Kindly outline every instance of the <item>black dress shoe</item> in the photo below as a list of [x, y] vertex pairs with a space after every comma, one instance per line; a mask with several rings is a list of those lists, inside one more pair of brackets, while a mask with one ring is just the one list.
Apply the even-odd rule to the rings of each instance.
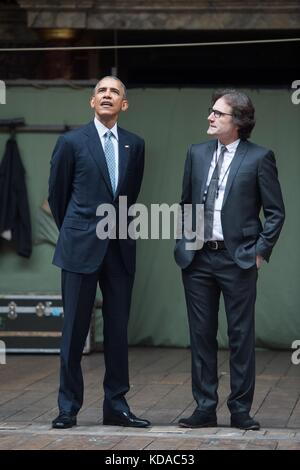
[[231, 427], [234, 427], [239, 429], [248, 430], [259, 430], [260, 428], [260, 423], [252, 418], [250, 417], [248, 413], [237, 413], [231, 415]]
[[217, 418], [215, 413], [212, 413], [208, 414], [198, 410], [195, 410], [192, 415], [188, 418], [184, 418], [180, 419], [178, 423], [180, 427], [193, 428], [215, 427], [217, 426]]
[[74, 426], [76, 426], [77, 422], [76, 416], [73, 416], [65, 412], [60, 412], [58, 416], [52, 421], [52, 428], [59, 429], [65, 429], [70, 428]]
[[150, 421], [136, 417], [134, 414], [129, 411], [127, 412], [123, 411], [125, 412], [116, 413], [108, 415], [104, 415], [103, 420], [103, 425], [110, 425], [117, 426], [132, 427], [145, 428], [150, 426], [151, 425]]

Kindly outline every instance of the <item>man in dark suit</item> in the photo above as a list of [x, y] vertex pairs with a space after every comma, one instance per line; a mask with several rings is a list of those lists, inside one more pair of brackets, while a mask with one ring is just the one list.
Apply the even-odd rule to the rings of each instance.
[[129, 409], [125, 396], [129, 389], [127, 330], [132, 290], [134, 280], [136, 248], [133, 239], [120, 239], [111, 237], [97, 237], [96, 228], [100, 218], [96, 216], [97, 208], [103, 204], [110, 204], [115, 211], [118, 221], [119, 196], [127, 197], [128, 206], [136, 202], [141, 187], [144, 165], [144, 141], [138, 136], [119, 127], [117, 121], [120, 112], [128, 109], [125, 86], [117, 77], [106, 76], [97, 83], [90, 103], [95, 112], [95, 120], [84, 126], [65, 134], [59, 138], [52, 155], [49, 185], [49, 203], [56, 223], [60, 231], [53, 262], [62, 269], [62, 292], [64, 312], [64, 325], [62, 334], [60, 384], [58, 400], [59, 415], [52, 423], [52, 427], [63, 429], [76, 425], [76, 416], [83, 403], [83, 380], [80, 362], [88, 331], [98, 282], [102, 291], [103, 305], [105, 375], [104, 382], [103, 424], [138, 427], [146, 427], [150, 425], [149, 421], [136, 417]]
[[[264, 260], [269, 261], [272, 250], [279, 236], [284, 220], [284, 206], [273, 152], [247, 140], [255, 124], [253, 104], [246, 94], [233, 90], [220, 90], [214, 94], [208, 118], [209, 123], [208, 134], [217, 139], [189, 147], [185, 166], [181, 206], [204, 204], [204, 244], [200, 250], [188, 250], [184, 237], [175, 246], [175, 258], [182, 270], [190, 330], [192, 361], [192, 390], [197, 406], [192, 415], [179, 421], [181, 427], [205, 427], [217, 425], [216, 409], [218, 401], [217, 344], [218, 315], [220, 294], [223, 294], [228, 325], [230, 357], [231, 391], [227, 404], [231, 414], [231, 426], [248, 430], [257, 430], [261, 425], [250, 416], [255, 384], [255, 345], [254, 312], [256, 293], [257, 272]], [[265, 219], [263, 225], [258, 217], [262, 208]]]

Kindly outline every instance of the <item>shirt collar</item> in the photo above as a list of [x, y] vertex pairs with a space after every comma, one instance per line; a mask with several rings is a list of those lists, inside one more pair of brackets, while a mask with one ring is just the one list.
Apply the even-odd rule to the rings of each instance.
[[105, 126], [95, 117], [94, 120], [95, 125], [99, 135], [101, 138], [104, 137], [105, 133], [109, 130], [111, 131], [113, 135], [117, 140], [118, 141], [118, 129], [117, 123], [110, 129], [109, 129]]
[[[237, 140], [227, 145], [226, 146], [228, 152], [233, 153], [235, 152], [240, 142], [240, 139], [237, 139]], [[220, 152], [220, 149], [223, 144], [222, 145], [218, 139], [218, 152]]]

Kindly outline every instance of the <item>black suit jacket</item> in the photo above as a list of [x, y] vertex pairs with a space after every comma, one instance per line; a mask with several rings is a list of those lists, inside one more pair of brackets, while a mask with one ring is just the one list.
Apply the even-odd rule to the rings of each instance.
[[[227, 181], [221, 213], [221, 220], [225, 244], [233, 260], [242, 268], [247, 269], [255, 264], [256, 255], [260, 255], [268, 261], [274, 246], [279, 236], [285, 217], [284, 207], [274, 155], [272, 151], [248, 141], [240, 141], [231, 165]], [[211, 161], [216, 145], [216, 139], [197, 145], [193, 145], [189, 148], [185, 165], [181, 205], [186, 204], [202, 204], [205, 189]], [[186, 268], [193, 260], [196, 251], [186, 251], [185, 238], [177, 241], [175, 249], [175, 259], [181, 268]], [[259, 216], [262, 208], [265, 219], [263, 226]]]
[[32, 240], [31, 223], [24, 169], [19, 152], [16, 140], [11, 137], [7, 142], [5, 152], [0, 167], [0, 234], [6, 230], [11, 230], [12, 234], [12, 239], [15, 243], [19, 255], [26, 257], [30, 257], [32, 250]]
[[[143, 175], [144, 163], [144, 141], [136, 135], [118, 127], [119, 145], [119, 180], [115, 197], [113, 194], [106, 162], [100, 139], [93, 121], [88, 124], [65, 134], [59, 138], [52, 155], [49, 183], [49, 204], [53, 215], [60, 232], [54, 256], [53, 263], [65, 270], [80, 273], [89, 273], [94, 272], [100, 267], [108, 246], [109, 239], [101, 240], [96, 236], [96, 226], [100, 219], [96, 214], [97, 207], [101, 204], [114, 204], [118, 218], [118, 196], [127, 196], [128, 207], [136, 202], [140, 189]], [[122, 257], [129, 273], [135, 273], [135, 241], [130, 239], [119, 240]]]

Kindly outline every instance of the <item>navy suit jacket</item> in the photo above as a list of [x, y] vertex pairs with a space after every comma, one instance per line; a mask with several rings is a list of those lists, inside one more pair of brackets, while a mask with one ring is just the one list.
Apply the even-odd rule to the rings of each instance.
[[[101, 265], [109, 243], [109, 239], [100, 240], [96, 234], [96, 226], [100, 219], [96, 214], [97, 207], [101, 204], [114, 204], [118, 220], [118, 196], [127, 196], [128, 207], [136, 202], [140, 189], [143, 175], [144, 163], [144, 140], [132, 133], [118, 127], [119, 147], [119, 178], [118, 185], [115, 195], [113, 195], [105, 157], [99, 136], [93, 121], [88, 124], [59, 137], [52, 156], [49, 183], [49, 203], [52, 213], [60, 232], [53, 260], [54, 264], [68, 271], [79, 273], [91, 273], [97, 271]], [[119, 241], [122, 258], [127, 270], [132, 275], [135, 271], [135, 241], [129, 238]]]
[[[272, 151], [245, 140], [239, 143], [229, 171], [221, 213], [221, 221], [225, 244], [233, 260], [242, 268], [247, 269], [254, 265], [256, 261], [256, 255], [260, 255], [268, 261], [274, 246], [279, 236], [285, 217], [285, 213], [281, 190], [277, 175], [277, 169], [274, 155]], [[186, 204], [202, 204], [205, 189], [210, 166], [217, 141], [213, 140], [201, 144], [193, 145], [189, 148], [185, 165], [181, 205]], [[185, 250], [186, 240], [183, 238], [177, 241], [175, 249], [175, 260], [182, 269], [186, 268], [193, 260], [196, 251]], [[265, 220], [263, 225], [259, 216], [262, 208]]]

